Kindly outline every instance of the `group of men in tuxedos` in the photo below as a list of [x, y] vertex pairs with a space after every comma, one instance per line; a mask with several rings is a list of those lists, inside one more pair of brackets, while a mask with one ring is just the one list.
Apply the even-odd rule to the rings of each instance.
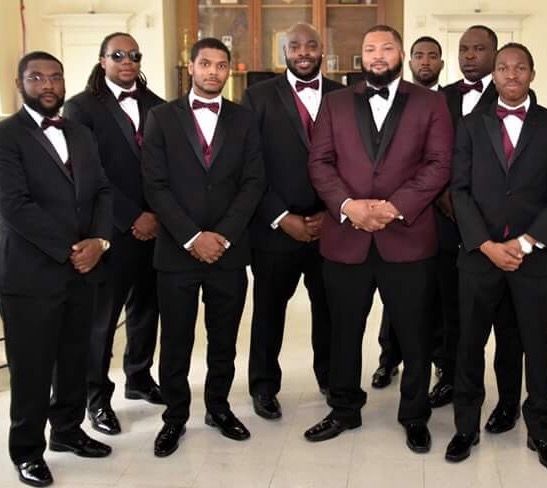
[[[241, 106], [220, 95], [229, 76], [231, 51], [216, 38], [203, 38], [192, 47], [188, 69], [193, 81], [189, 94], [166, 104], [146, 87], [138, 44], [126, 32], [106, 36], [84, 92], [67, 101], [63, 118], [64, 84], [62, 63], [46, 52], [33, 52], [20, 59], [17, 82], [25, 106], [0, 124], [0, 309], [5, 325], [12, 395], [9, 449], [21, 481], [32, 486], [48, 486], [54, 480], [43, 458], [45, 422], [51, 421], [50, 449], [90, 458], [110, 455], [110, 447], [88, 437], [80, 427], [87, 407], [92, 427], [107, 435], [122, 431], [111, 403], [114, 385], [108, 377], [114, 333], [123, 305], [126, 309], [125, 398], [166, 404], [153, 452], [160, 458], [176, 452], [189, 417], [191, 393], [188, 381], [200, 292], [204, 304], [207, 335], [207, 375], [205, 381], [205, 423], [232, 440], [245, 441], [251, 433], [232, 411], [228, 398], [235, 372], [236, 341], [247, 289], [246, 265], [250, 264], [254, 279], [248, 387], [256, 414], [271, 421], [282, 417], [280, 357], [287, 305], [302, 275], [310, 300], [314, 375], [332, 411], [303, 434], [311, 442], [325, 441], [360, 426], [367, 395], [361, 387], [362, 339], [376, 289], [386, 307], [381, 340], [396, 352], [375, 372], [374, 386], [387, 386], [401, 359], [404, 363], [398, 419], [405, 429], [407, 446], [417, 454], [430, 451], [431, 437], [427, 424], [432, 408], [454, 400], [456, 432], [445, 453], [448, 461], [462, 461], [479, 441], [480, 412], [484, 397], [484, 348], [493, 322], [497, 340], [495, 365], [500, 399], [486, 426], [494, 434], [512, 429], [519, 415], [523, 349], [525, 356], [528, 397], [522, 406], [531, 448], [547, 466], [547, 353], [546, 349], [547, 265], [547, 110], [538, 105], [530, 84], [534, 77], [534, 60], [525, 45], [510, 43], [497, 50], [497, 35], [485, 26], [471, 26], [460, 39], [460, 65], [465, 79], [436, 92], [443, 52], [433, 38], [420, 38], [410, 49], [414, 85], [401, 79], [404, 56], [400, 34], [390, 26], [375, 26], [365, 33], [362, 46], [363, 80], [347, 89], [321, 75], [322, 47], [320, 36], [310, 24], [297, 23], [288, 30], [285, 48], [286, 72], [247, 89]], [[156, 343], [158, 312], [162, 318], [160, 341], [160, 388], [149, 374]], [[437, 386], [428, 394], [432, 359], [442, 371]]]

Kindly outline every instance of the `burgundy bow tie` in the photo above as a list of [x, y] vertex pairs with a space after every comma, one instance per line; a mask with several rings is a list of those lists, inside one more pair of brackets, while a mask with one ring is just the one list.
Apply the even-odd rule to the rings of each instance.
[[316, 79], [310, 82], [305, 82], [298, 80], [297, 79], [295, 87], [297, 92], [299, 92], [305, 89], [305, 88], [309, 88], [314, 90], [318, 90], [319, 88], [319, 81], [320, 80]]
[[192, 103], [192, 108], [193, 110], [202, 109], [208, 109], [216, 114], [218, 114], [220, 108], [219, 103], [215, 102], [210, 103], [206, 103], [199, 100], [194, 100]]
[[482, 80], [480, 80], [473, 84], [470, 84], [466, 83], [462, 80], [463, 81], [460, 81], [458, 85], [458, 89], [462, 94], [466, 94], [473, 90], [475, 90], [481, 93], [482, 93], [483, 89], [483, 85]]
[[378, 95], [386, 100], [389, 98], [389, 90], [387, 87], [383, 87], [379, 89], [369, 86], [368, 85], [365, 91], [365, 96], [368, 100], [376, 95]]
[[137, 100], [138, 96], [138, 93], [136, 89], [135, 90], [129, 91], [121, 91], [118, 97], [118, 101], [120, 102], [127, 98], [132, 98], [136, 100]]
[[52, 119], [53, 118], [44, 117], [41, 123], [41, 127], [44, 131], [45, 130], [50, 127], [54, 127], [60, 130], [62, 130], [64, 126], [65, 122], [62, 118]]
[[517, 117], [524, 122], [527, 112], [524, 106], [522, 106], [516, 109], [509, 109], [505, 107], [498, 105], [496, 109], [496, 114], [502, 121], [506, 117], [510, 115], [518, 116]]

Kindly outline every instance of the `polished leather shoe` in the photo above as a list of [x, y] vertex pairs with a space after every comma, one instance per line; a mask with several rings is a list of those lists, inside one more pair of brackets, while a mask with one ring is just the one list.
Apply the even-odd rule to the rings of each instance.
[[380, 366], [374, 373], [372, 377], [372, 387], [379, 389], [387, 387], [392, 382], [392, 377], [398, 375], [398, 367], [394, 367], [392, 368], [384, 366]]
[[407, 438], [406, 443], [409, 448], [413, 451], [417, 453], [425, 453], [430, 451], [431, 445], [431, 437], [428, 428], [425, 424], [416, 424], [412, 423], [405, 426], [406, 434]]
[[229, 410], [226, 412], [218, 412], [220, 413], [207, 412], [205, 416], [205, 423], [210, 426], [218, 428], [223, 436], [234, 440], [241, 441], [248, 439], [250, 437], [250, 433], [240, 420]]
[[329, 415], [320, 422], [313, 426], [304, 433], [304, 437], [311, 442], [319, 442], [328, 440], [336, 437], [346, 430], [360, 427], [362, 424], [361, 420], [350, 422], [338, 420]]
[[505, 407], [498, 405], [491, 414], [485, 426], [485, 430], [493, 434], [499, 434], [510, 430], [514, 428], [520, 416], [520, 407]]
[[179, 443], [179, 439], [183, 436], [186, 431], [185, 424], [165, 423], [155, 439], [154, 446], [154, 455], [158, 457], [164, 457], [168, 456], [177, 450]]
[[158, 385], [154, 384], [148, 389], [137, 389], [133, 388], [125, 387], [125, 398], [133, 400], [144, 400], [152, 404], [161, 405], [165, 403], [161, 395], [160, 389]]
[[101, 458], [110, 455], [112, 450], [110, 446], [102, 443], [91, 438], [83, 432], [76, 438], [62, 438], [62, 436], [51, 435], [49, 443], [49, 450], [57, 452], [73, 452], [76, 456], [91, 458]]
[[480, 438], [479, 433], [465, 434], [456, 433], [448, 445], [445, 456], [445, 460], [452, 462], [458, 462], [462, 461], [470, 456], [471, 448], [479, 443]]
[[109, 407], [104, 407], [106, 408], [101, 408], [96, 411], [89, 411], [88, 416], [91, 422], [91, 426], [96, 430], [104, 434], [113, 435], [119, 434], [121, 432], [121, 428], [118, 420], [113, 410]]
[[534, 439], [530, 436], [528, 436], [527, 441], [527, 447], [533, 451], [537, 452], [540, 463], [547, 468], [547, 441], [538, 439]]
[[445, 381], [441, 378], [433, 388], [429, 395], [429, 403], [431, 408], [438, 408], [448, 404], [452, 402], [453, 396], [453, 385]]
[[21, 482], [34, 487], [43, 487], [51, 485], [53, 482], [53, 478], [47, 465], [43, 459], [39, 459], [37, 460], [24, 462], [15, 466], [19, 474], [19, 479]]
[[266, 419], [270, 420], [277, 419], [281, 418], [282, 414], [281, 407], [276, 397], [277, 396], [255, 395], [253, 398], [253, 405], [255, 413], [260, 416]]

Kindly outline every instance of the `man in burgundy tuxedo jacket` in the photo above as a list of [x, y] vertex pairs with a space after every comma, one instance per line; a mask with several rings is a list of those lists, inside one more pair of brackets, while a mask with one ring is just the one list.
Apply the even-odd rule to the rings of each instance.
[[402, 42], [398, 32], [387, 26], [375, 26], [365, 34], [363, 42], [363, 68], [366, 82], [326, 95], [314, 133], [314, 143], [310, 155], [309, 166], [312, 182], [327, 207], [320, 240], [320, 250], [325, 259], [324, 272], [328, 303], [333, 324], [329, 385], [331, 413], [304, 434], [309, 441], [322, 441], [336, 436], [345, 430], [361, 426], [361, 407], [366, 403], [366, 394], [361, 388], [361, 353], [364, 325], [372, 303], [374, 292], [378, 288], [399, 340], [405, 366], [401, 382], [401, 397], [398, 419], [406, 428], [408, 445], [414, 452], [427, 452], [430, 447], [430, 436], [426, 424], [430, 415], [428, 392], [430, 376], [430, 315], [435, 283], [435, 258], [438, 243], [432, 203], [449, 180], [453, 133], [450, 117], [444, 97], [432, 91], [417, 87], [400, 79], [403, 59]]

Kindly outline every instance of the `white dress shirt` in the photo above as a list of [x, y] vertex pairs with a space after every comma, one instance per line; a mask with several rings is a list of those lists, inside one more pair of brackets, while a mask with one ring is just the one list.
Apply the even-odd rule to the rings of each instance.
[[[289, 83], [306, 108], [313, 121], [315, 121], [319, 110], [322, 94], [322, 76], [320, 72], [317, 77], [307, 81], [297, 78], [288, 68], [286, 71], [286, 76]], [[306, 83], [313, 82], [311, 81], [318, 80], [319, 86], [317, 90], [310, 88], [305, 88], [299, 91], [296, 91], [296, 82], [299, 81]]]
[[[220, 95], [212, 99], [207, 99], [196, 95], [192, 87], [189, 96], [189, 102], [190, 108], [193, 112], [195, 118], [208, 145], [212, 142], [218, 121], [218, 117], [222, 108], [222, 96]], [[194, 100], [200, 101], [204, 103], [219, 103], [219, 110], [217, 114], [207, 108], [203, 108], [195, 110], [191, 108]], [[202, 232], [201, 231], [197, 233], [183, 245], [184, 249], [190, 251], [194, 242]], [[231, 244], [227, 239], [224, 243], [224, 246], [227, 250]]]
[[[515, 115], [509, 115], [503, 119], [503, 122], [507, 131], [513, 147], [516, 147], [518, 142], [524, 121]], [[506, 108], [510, 110], [515, 110], [523, 106], [528, 113], [530, 105], [530, 97], [528, 96], [526, 100], [520, 105], [516, 107], [513, 107], [506, 104], [498, 97], [498, 105], [502, 107]]]
[[[120, 101], [119, 102], [120, 106], [122, 109], [129, 117], [133, 123], [136, 131], [138, 130], [140, 122], [140, 115], [139, 110], [138, 103], [136, 99], [131, 97], [127, 97]], [[121, 87], [107, 78], [105, 76], [105, 82], [107, 86], [113, 94], [117, 101], [122, 92], [127, 92], [136, 90], [136, 83], [133, 84], [131, 88], [127, 89]]]
[[220, 113], [222, 109], [222, 96], [220, 95], [212, 99], [207, 99], [196, 95], [192, 88], [189, 94], [189, 103], [191, 108], [194, 100], [200, 101], [204, 103], [219, 103], [219, 110], [217, 114], [206, 108], [195, 110], [193, 112], [203, 135], [208, 145], [211, 145]]
[[[67, 162], [69, 158], [68, 148], [65, 136], [62, 130], [52, 126], [51, 126], [44, 130], [43, 129], [44, 134], [48, 139], [50, 141], [63, 163]], [[24, 108], [38, 125], [41, 129], [42, 122], [45, 117], [25, 104], [24, 103]]]
[[[475, 107], [479, 101], [482, 95], [486, 90], [492, 81], [492, 74], [489, 74], [481, 79], [483, 86], [482, 92], [475, 90], [471, 90], [467, 93], [462, 96], [462, 115], [465, 116], [472, 112]], [[474, 83], [464, 78], [464, 83], [467, 84], [474, 84]]]

